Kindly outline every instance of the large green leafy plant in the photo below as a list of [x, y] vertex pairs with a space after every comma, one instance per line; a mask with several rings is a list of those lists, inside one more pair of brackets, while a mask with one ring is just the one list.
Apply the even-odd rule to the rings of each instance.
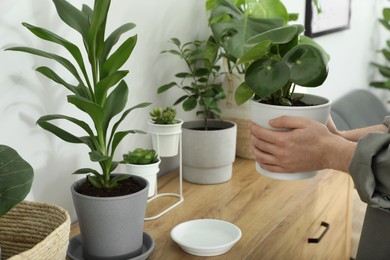
[[[80, 10], [64, 0], [52, 0], [62, 21], [80, 34], [84, 49], [84, 57], [81, 48], [70, 41], [44, 28], [39, 27], [26, 23], [22, 24], [35, 35], [43, 40], [62, 46], [70, 55], [73, 62], [65, 56], [30, 47], [14, 47], [7, 50], [24, 52], [53, 60], [63, 66], [73, 77], [72, 83], [59, 75], [49, 67], [45, 66], [38, 67], [36, 70], [48, 78], [69, 90], [71, 94], [67, 96], [67, 101], [88, 115], [92, 122], [88, 124], [82, 120], [67, 115], [55, 114], [42, 116], [37, 122], [41, 127], [67, 142], [78, 144], [86, 144], [91, 150], [89, 154], [90, 160], [100, 164], [101, 172], [90, 168], [83, 168], [74, 172], [78, 174], [93, 174], [86, 177], [95, 187], [115, 188], [118, 182], [127, 176], [121, 175], [111, 176], [112, 171], [117, 167], [119, 161], [114, 161], [114, 153], [122, 139], [130, 133], [139, 133], [143, 131], [133, 130], [118, 131], [118, 128], [132, 110], [146, 106], [151, 103], [142, 103], [125, 110], [129, 92], [124, 77], [128, 74], [128, 70], [121, 69], [129, 58], [137, 42], [137, 35], [127, 37], [115, 50], [114, 48], [122, 35], [135, 27], [134, 23], [126, 23], [120, 26], [106, 38], [106, 26], [111, 0], [95, 0], [93, 9], [84, 4]], [[77, 136], [53, 123], [59, 120], [65, 120], [79, 127], [85, 132], [86, 136]], [[85, 56], [88, 60], [88, 65], [84, 60]]]
[[304, 26], [294, 24], [290, 25], [289, 22], [297, 18], [297, 14], [289, 14], [281, 1], [277, 0], [266, 0], [262, 1], [252, 0], [209, 0], [210, 18], [210, 26], [217, 41], [223, 48], [229, 61], [234, 63], [234, 68], [242, 67], [241, 72], [245, 73], [245, 81], [237, 89], [235, 93], [235, 99], [238, 106], [254, 96], [256, 100], [278, 105], [294, 105], [299, 97], [294, 96], [295, 86], [314, 87], [320, 86], [326, 78], [328, 73], [328, 59], [321, 47], [308, 37], [303, 34]]
[[218, 82], [218, 78], [221, 74], [220, 67], [218, 62], [220, 58], [219, 51], [219, 47], [212, 36], [206, 41], [194, 41], [181, 44], [180, 39], [174, 38], [170, 41], [177, 47], [174, 49], [162, 51], [162, 53], [170, 53], [177, 56], [188, 66], [186, 71], [175, 74], [178, 80], [159, 87], [157, 91], [158, 95], [174, 87], [181, 89], [185, 94], [177, 99], [173, 105], [182, 104], [184, 111], [191, 111], [198, 107], [200, 109], [195, 113], [204, 119], [204, 129], [208, 131], [208, 119], [212, 118], [216, 118], [220, 119], [221, 111], [219, 107], [218, 102], [226, 97], [221, 82]]
[[0, 145], [0, 213], [0, 217], [6, 213], [24, 199], [30, 191], [33, 179], [34, 173], [33, 169], [30, 164], [23, 159], [14, 149], [8, 146], [4, 145]]
[[[377, 68], [380, 74], [384, 79], [370, 82], [370, 86], [378, 88], [386, 89], [390, 89], [390, 66], [385, 64], [380, 64], [377, 62], [372, 62], [371, 64]], [[379, 21], [384, 28], [389, 31], [390, 31], [390, 8], [385, 7], [382, 11], [383, 17], [379, 19]], [[386, 39], [386, 46], [380, 50], [379, 50], [385, 59], [386, 62], [390, 62], [390, 39]]]

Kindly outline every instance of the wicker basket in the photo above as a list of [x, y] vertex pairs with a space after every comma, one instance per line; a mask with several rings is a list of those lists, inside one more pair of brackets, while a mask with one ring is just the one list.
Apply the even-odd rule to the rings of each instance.
[[16, 260], [21, 259], [42, 260], [51, 259], [49, 260], [65, 259], [69, 239], [70, 225], [70, 218], [67, 211], [57, 206], [45, 203], [23, 201], [16, 206], [0, 219], [0, 239], [1, 255], [2, 259], [9, 259]]

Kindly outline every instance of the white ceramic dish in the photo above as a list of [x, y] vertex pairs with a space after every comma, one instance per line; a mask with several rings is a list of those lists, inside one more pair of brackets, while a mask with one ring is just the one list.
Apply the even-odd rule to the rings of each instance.
[[233, 224], [225, 221], [213, 219], [198, 219], [181, 223], [173, 228], [171, 231], [171, 238], [186, 252], [193, 255], [202, 256], [214, 256], [226, 253], [238, 242], [241, 237], [241, 230]]

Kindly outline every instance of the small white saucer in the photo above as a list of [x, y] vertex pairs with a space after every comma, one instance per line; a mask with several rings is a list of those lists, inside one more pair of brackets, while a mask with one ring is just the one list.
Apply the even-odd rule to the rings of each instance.
[[229, 251], [239, 240], [241, 236], [241, 230], [233, 224], [225, 221], [214, 219], [197, 219], [181, 223], [171, 230], [171, 238], [187, 253], [198, 256], [214, 256], [223, 254]]
[[[67, 252], [67, 254], [71, 260], [85, 260], [83, 256], [81, 236], [77, 235], [70, 240]], [[142, 260], [147, 259], [152, 252], [154, 248], [155, 244], [153, 239], [150, 235], [145, 232], [143, 234], [143, 242], [142, 251], [141, 255], [132, 258], [127, 260]]]

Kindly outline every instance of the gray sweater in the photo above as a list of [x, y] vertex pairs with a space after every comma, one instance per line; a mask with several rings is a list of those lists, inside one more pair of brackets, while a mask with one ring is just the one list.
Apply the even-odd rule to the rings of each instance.
[[[363, 260], [390, 259], [390, 127], [387, 133], [371, 133], [359, 139], [349, 170], [355, 185], [355, 187], [362, 201], [366, 202], [368, 205], [365, 217], [361, 236], [357, 256], [357, 260]], [[389, 128], [390, 117], [385, 117], [384, 124]]]

